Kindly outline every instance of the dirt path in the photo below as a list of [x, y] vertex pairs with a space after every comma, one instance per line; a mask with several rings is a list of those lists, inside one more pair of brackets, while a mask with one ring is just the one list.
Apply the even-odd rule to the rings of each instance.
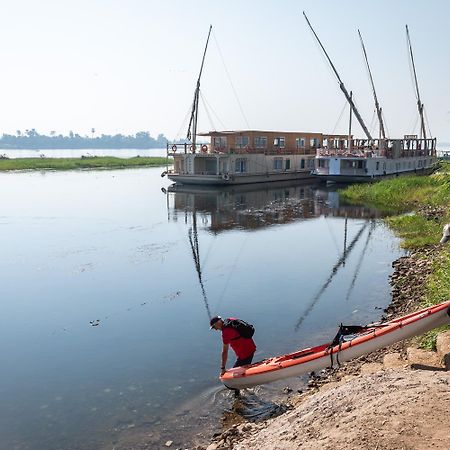
[[310, 397], [293, 409], [282, 416], [253, 427], [243, 439], [231, 446], [235, 450], [254, 449], [344, 449], [431, 449], [450, 449], [450, 427], [448, 421], [450, 410], [450, 372], [423, 370], [414, 371], [407, 369], [399, 370], [387, 369], [370, 375], [360, 376], [339, 386], [324, 390]]
[[[413, 346], [414, 340], [401, 342], [348, 363], [338, 370], [327, 370], [318, 377], [310, 379], [310, 389], [300, 396], [291, 399], [291, 410], [278, 417], [259, 423], [249, 423], [236, 425], [222, 433], [208, 446], [197, 446], [197, 450], [250, 449], [346, 449], [415, 449], [450, 449], [450, 371], [445, 371], [443, 364], [444, 354], [450, 354], [450, 332], [446, 332], [437, 353], [421, 351]], [[401, 258], [393, 263], [394, 273], [391, 279], [392, 288], [392, 302], [385, 312], [384, 319], [389, 319], [419, 309], [425, 280], [431, 269], [432, 260], [438, 255], [437, 247], [428, 247]], [[450, 368], [450, 356], [447, 356], [447, 368]]]

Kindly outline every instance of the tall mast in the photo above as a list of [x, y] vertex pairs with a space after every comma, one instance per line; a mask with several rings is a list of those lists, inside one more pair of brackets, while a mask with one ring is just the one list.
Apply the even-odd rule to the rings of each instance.
[[408, 27], [406, 24], [406, 30], [407, 38], [410, 54], [412, 65], [414, 77], [416, 92], [417, 101], [418, 109], [421, 121], [421, 138], [426, 139], [426, 134], [424, 118], [423, 112], [424, 106], [422, 102], [421, 102], [419, 90], [417, 77], [414, 60], [411, 42]]
[[372, 87], [373, 94], [378, 118], [379, 122], [380, 132], [380, 138], [385, 139], [385, 132], [384, 125], [382, 117], [382, 109], [379, 104], [377, 97], [373, 79], [371, 71], [369, 64], [367, 55], [363, 40], [359, 29], [358, 28], [358, 32], [360, 39], [365, 59], [367, 68], [369, 75]]
[[198, 112], [198, 108], [200, 89], [200, 81], [202, 73], [204, 63], [210, 35], [212, 28], [212, 24], [210, 26], [207, 39], [204, 51], [199, 74], [197, 81], [192, 108], [190, 120], [187, 133], [187, 139], [192, 141], [192, 147], [194, 154], [196, 150], [196, 138], [197, 130]]
[[351, 97], [345, 87], [337, 71], [332, 62], [325, 49], [313, 28], [310, 23], [304, 11], [303, 14], [310, 28], [323, 51], [327, 59], [339, 82], [339, 86], [341, 90], [344, 94], [352, 109], [357, 119], [368, 139], [372, 141], [372, 137], [365, 124]]

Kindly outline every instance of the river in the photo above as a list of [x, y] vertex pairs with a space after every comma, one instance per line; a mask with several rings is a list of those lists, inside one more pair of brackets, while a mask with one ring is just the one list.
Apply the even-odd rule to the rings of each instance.
[[[402, 254], [397, 241], [373, 209], [341, 205], [338, 193], [321, 185], [293, 184], [252, 185], [233, 189], [173, 189], [166, 178], [160, 178], [160, 167], [111, 171], [30, 172], [0, 173], [1, 284], [0, 347], [2, 363], [0, 373], [0, 448], [22, 450], [137, 448], [144, 442], [159, 449], [167, 440], [174, 440], [173, 448], [190, 445], [217, 431], [233, 407], [233, 399], [218, 381], [221, 344], [219, 334], [209, 330], [209, 315], [238, 316], [256, 325], [257, 360], [332, 339], [340, 322], [360, 324], [378, 320], [391, 299], [388, 278], [392, 271], [391, 262]], [[255, 407], [248, 409], [256, 418], [271, 410], [286, 396], [282, 388], [302, 389], [305, 377], [258, 388], [248, 394]]]

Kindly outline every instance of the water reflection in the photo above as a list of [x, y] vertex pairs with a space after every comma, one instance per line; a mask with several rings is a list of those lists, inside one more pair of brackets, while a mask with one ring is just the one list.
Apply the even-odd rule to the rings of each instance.
[[266, 183], [218, 188], [210, 187], [197, 187], [178, 185], [174, 184], [168, 188], [168, 214], [169, 220], [176, 221], [183, 220], [187, 223], [193, 221], [196, 216], [200, 217], [203, 226], [207, 226], [211, 232], [218, 233], [235, 228], [254, 230], [276, 224], [284, 224], [303, 219], [311, 219], [322, 215], [340, 217], [373, 219], [381, 216], [380, 211], [364, 206], [356, 206], [343, 203], [340, 199], [337, 190], [322, 184], [305, 185], [305, 183]]
[[[377, 307], [385, 307], [389, 301], [390, 262], [400, 254], [395, 237], [377, 219], [377, 211], [341, 204], [338, 193], [318, 185], [290, 184], [253, 185], [219, 190], [170, 188], [158, 168], [114, 171], [91, 171], [0, 174], [0, 182], [8, 186], [8, 194], [0, 197], [2, 255], [0, 259], [2, 312], [0, 319], [2, 369], [0, 373], [0, 448], [38, 450], [108, 448], [162, 448], [167, 440], [174, 440], [173, 448], [190, 446], [198, 434], [216, 431], [223, 413], [233, 410], [233, 400], [217, 380], [221, 345], [220, 334], [209, 331], [209, 315], [240, 316], [256, 325], [257, 360], [310, 346], [334, 336], [337, 324], [341, 322], [371, 322], [379, 319]], [[234, 408], [245, 416], [272, 413], [285, 385], [295, 390], [302, 380], [294, 379], [278, 384], [262, 386], [250, 393], [247, 410]], [[310, 305], [321, 291], [320, 300]]]

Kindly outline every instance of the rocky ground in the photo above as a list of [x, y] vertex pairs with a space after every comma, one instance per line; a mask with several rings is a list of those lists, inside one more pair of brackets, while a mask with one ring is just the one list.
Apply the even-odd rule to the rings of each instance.
[[[311, 378], [307, 392], [289, 399], [288, 411], [280, 416], [258, 423], [247, 423], [235, 424], [216, 437], [209, 445], [194, 447], [199, 450], [237, 449], [334, 449], [450, 449], [450, 429], [448, 422], [450, 411], [450, 370], [450, 331], [438, 336], [438, 352], [429, 352], [416, 348], [413, 341], [404, 341], [346, 364], [338, 370], [329, 370]], [[392, 303], [384, 312], [384, 319], [389, 319], [419, 309], [425, 280], [431, 269], [433, 261], [439, 254], [438, 245], [418, 250], [393, 262], [394, 272], [391, 278], [392, 290]]]

